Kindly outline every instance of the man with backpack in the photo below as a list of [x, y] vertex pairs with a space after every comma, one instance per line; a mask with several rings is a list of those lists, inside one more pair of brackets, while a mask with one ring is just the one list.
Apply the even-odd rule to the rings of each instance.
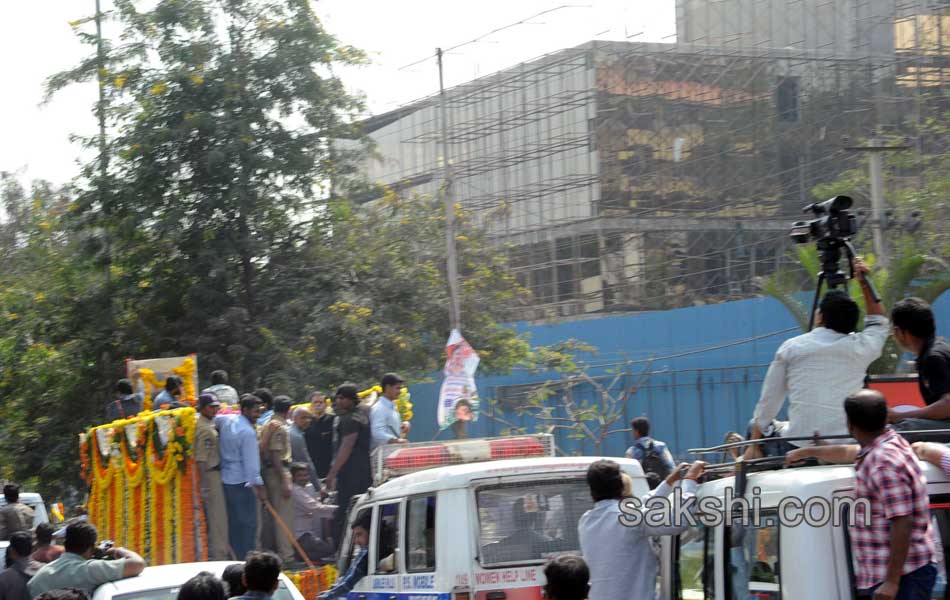
[[664, 442], [649, 437], [650, 427], [649, 419], [645, 417], [637, 417], [631, 421], [634, 443], [625, 453], [625, 458], [631, 458], [639, 460], [651, 489], [655, 488], [674, 470], [675, 466], [672, 456]]

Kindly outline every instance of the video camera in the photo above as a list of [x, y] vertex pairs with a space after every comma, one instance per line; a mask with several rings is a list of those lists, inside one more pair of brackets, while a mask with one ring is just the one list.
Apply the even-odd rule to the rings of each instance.
[[107, 554], [115, 545], [114, 541], [110, 540], [105, 540], [96, 546], [93, 552], [93, 558], [99, 560], [110, 560], [113, 558]]
[[828, 239], [844, 239], [856, 234], [858, 229], [856, 217], [848, 212], [853, 203], [852, 197], [844, 196], [836, 196], [826, 201], [809, 205], [804, 208], [803, 212], [812, 212], [817, 218], [810, 221], [798, 221], [793, 224], [790, 235], [793, 241], [799, 244], [807, 243], [813, 239], [817, 241]]
[[[850, 238], [858, 232], [858, 226], [856, 216], [848, 212], [854, 201], [849, 196], [836, 196], [828, 200], [808, 205], [802, 210], [806, 213], [812, 212], [816, 218], [810, 221], [798, 221], [793, 224], [789, 235], [796, 244], [804, 244], [814, 240], [818, 251], [821, 264], [809, 326], [809, 331], [814, 323], [814, 316], [818, 305], [823, 282], [830, 289], [846, 285], [848, 280], [855, 277], [854, 267], [855, 251]], [[846, 253], [849, 269], [847, 274], [839, 269], [842, 249]], [[874, 300], [880, 303], [880, 298], [869, 279], [867, 283]]]

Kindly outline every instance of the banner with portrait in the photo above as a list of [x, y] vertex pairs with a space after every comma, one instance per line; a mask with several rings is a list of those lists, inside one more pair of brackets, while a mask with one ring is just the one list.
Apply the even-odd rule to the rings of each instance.
[[475, 351], [462, 336], [458, 330], [452, 330], [446, 346], [447, 358], [443, 372], [444, 378], [440, 391], [437, 418], [439, 427], [445, 429], [457, 421], [477, 422], [479, 410], [479, 402], [474, 378], [480, 359]]

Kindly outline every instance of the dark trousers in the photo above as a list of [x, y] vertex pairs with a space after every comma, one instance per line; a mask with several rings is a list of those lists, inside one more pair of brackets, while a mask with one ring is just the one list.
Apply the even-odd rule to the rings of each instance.
[[[932, 591], [936, 583], [937, 569], [935, 565], [931, 563], [901, 577], [897, 594], [895, 600], [930, 600]], [[866, 591], [866, 597], [871, 598], [874, 592], [882, 584], [879, 584]], [[865, 596], [859, 594], [859, 597], [864, 598]]]
[[248, 552], [255, 550], [258, 525], [258, 502], [254, 490], [242, 484], [223, 484], [224, 492], [227, 508], [229, 542], [238, 560], [244, 560]]

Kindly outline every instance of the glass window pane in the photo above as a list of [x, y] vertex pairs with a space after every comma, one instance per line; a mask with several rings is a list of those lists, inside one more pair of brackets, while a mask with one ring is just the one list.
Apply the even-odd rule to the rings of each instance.
[[762, 518], [758, 527], [750, 525], [736, 525], [726, 528], [726, 543], [728, 548], [727, 591], [731, 600], [745, 600], [751, 596], [761, 600], [780, 600], [779, 545], [778, 517], [773, 515]]
[[677, 597], [683, 600], [701, 600], [714, 597], [713, 587], [714, 555], [711, 540], [711, 532], [704, 527], [700, 526], [690, 529], [677, 537], [678, 552], [677, 577], [676, 583], [678, 592]]
[[541, 563], [547, 557], [560, 552], [579, 552], [577, 525], [582, 514], [592, 506], [588, 485], [582, 478], [564, 481], [536, 481], [480, 488], [476, 494], [480, 531], [480, 562], [484, 565]]
[[435, 570], [435, 518], [436, 498], [432, 496], [410, 499], [408, 504], [407, 525], [407, 538], [408, 552], [406, 562], [407, 570], [411, 572], [430, 571]]
[[380, 505], [377, 523], [377, 534], [376, 557], [377, 563], [375, 572], [383, 574], [396, 572], [395, 552], [398, 546], [398, 503]]

